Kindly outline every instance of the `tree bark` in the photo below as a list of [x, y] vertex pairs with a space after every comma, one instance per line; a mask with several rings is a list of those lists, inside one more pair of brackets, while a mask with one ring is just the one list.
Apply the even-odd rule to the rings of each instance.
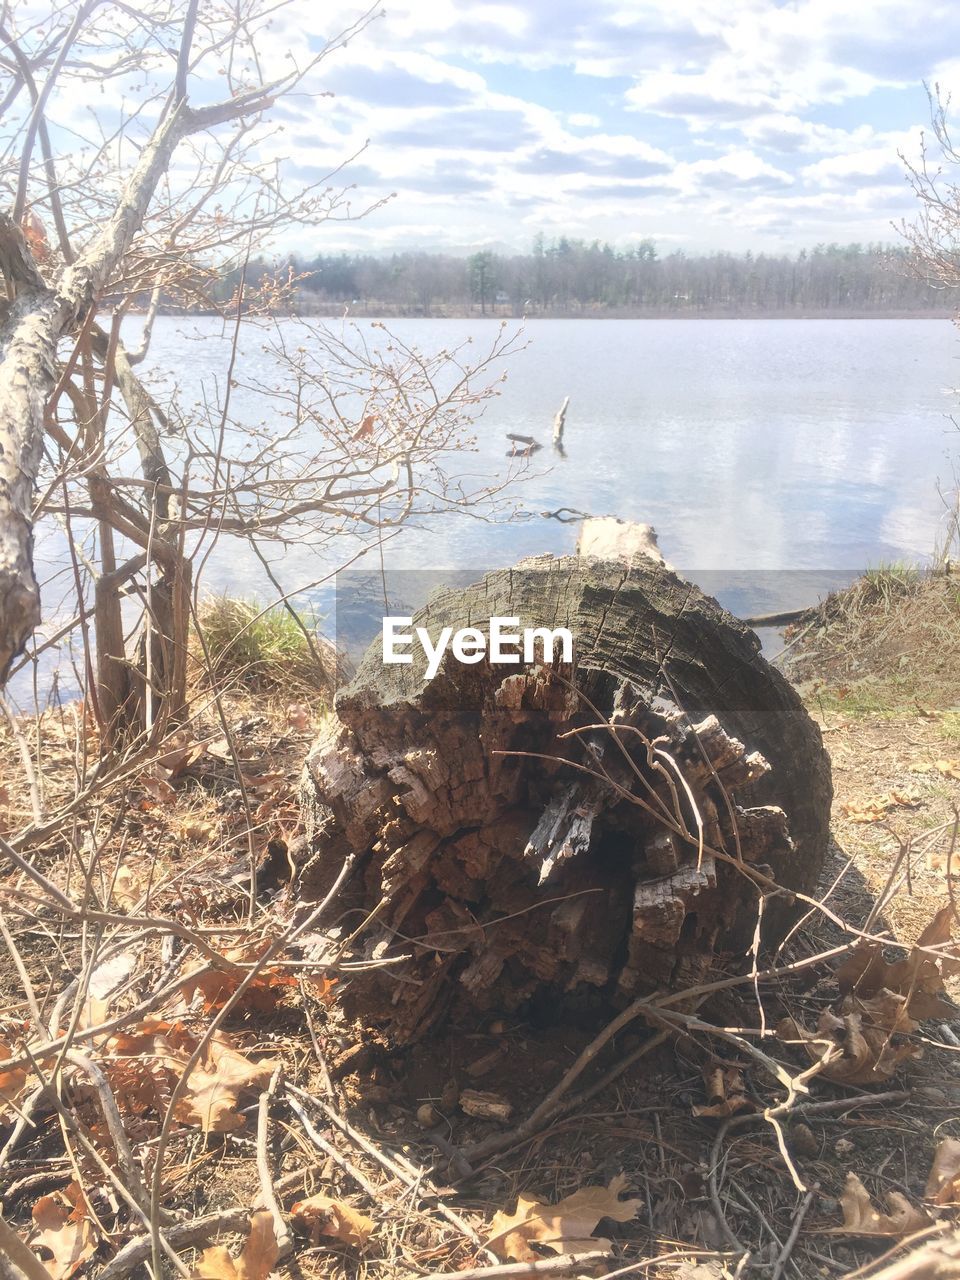
[[755, 933], [761, 896], [768, 940], [779, 939], [796, 912], [792, 891], [814, 889], [826, 854], [831, 794], [829, 762], [818, 730], [788, 682], [762, 658], [757, 637], [702, 592], [647, 556], [630, 565], [590, 558], [541, 558], [490, 574], [465, 592], [440, 591], [413, 621], [436, 637], [441, 626], [485, 628], [489, 617], [520, 618], [520, 626], [569, 626], [577, 643], [574, 665], [458, 663], [449, 653], [432, 681], [415, 649], [412, 665], [383, 665], [380, 642], [371, 648], [306, 762], [305, 812], [314, 854], [301, 883], [305, 896], [320, 894], [349, 855], [363, 867], [352, 906], [375, 917], [357, 939], [331, 942], [373, 960], [405, 959], [366, 974], [351, 974], [350, 995], [400, 1043], [421, 1034], [447, 1011], [512, 1010], [538, 1000], [621, 1003], [654, 988], [696, 983], [718, 956], [746, 951]]

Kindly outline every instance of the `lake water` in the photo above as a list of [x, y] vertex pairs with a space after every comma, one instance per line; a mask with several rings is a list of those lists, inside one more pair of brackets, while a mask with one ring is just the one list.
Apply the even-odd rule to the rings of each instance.
[[[741, 614], [807, 603], [860, 568], [896, 559], [924, 562], [933, 551], [944, 509], [936, 488], [955, 485], [951, 460], [960, 459], [960, 435], [948, 417], [956, 409], [960, 334], [943, 320], [532, 320], [524, 328], [525, 349], [508, 361], [508, 380], [479, 423], [479, 451], [463, 461], [470, 473], [493, 476], [507, 465], [508, 433], [534, 436], [544, 444], [518, 494], [530, 514], [518, 523], [481, 522], [463, 515], [435, 519], [389, 543], [384, 552], [388, 569], [486, 570], [538, 552], [570, 553], [578, 530], [537, 513], [562, 507], [651, 522], [667, 559]], [[146, 373], [166, 384], [175, 379], [185, 403], [216, 399], [215, 383], [222, 387], [227, 340], [215, 319], [159, 318]], [[272, 598], [275, 594], [253, 554], [224, 543], [205, 568], [206, 589]], [[499, 321], [470, 320], [391, 320], [390, 327], [401, 339], [427, 350], [454, 345], [472, 334], [479, 350], [494, 337]], [[275, 571], [287, 592], [313, 584], [342, 559], [339, 547], [323, 554], [295, 546], [278, 555]], [[243, 382], [276, 378], [262, 335], [254, 330], [243, 339], [240, 372]], [[553, 417], [565, 395], [570, 397], [563, 460], [549, 448]], [[269, 422], [270, 404], [248, 394], [238, 401], [245, 416]], [[60, 558], [57, 533], [39, 540], [38, 558], [54, 568]], [[331, 612], [330, 589], [310, 587], [299, 597]], [[46, 612], [57, 611], [57, 591], [45, 595]], [[368, 321], [357, 321], [360, 331], [377, 338]]]

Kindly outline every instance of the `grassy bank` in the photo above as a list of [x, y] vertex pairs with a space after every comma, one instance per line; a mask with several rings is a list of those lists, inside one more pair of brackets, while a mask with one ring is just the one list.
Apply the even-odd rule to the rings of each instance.
[[[911, 941], [948, 898], [956, 812], [960, 802], [960, 572], [922, 574], [906, 566], [889, 566], [869, 572], [845, 591], [832, 596], [794, 628], [787, 670], [822, 729], [832, 758], [835, 789], [833, 828], [838, 858], [849, 859], [848, 887], [857, 881], [866, 895], [890, 895], [885, 915], [894, 935]], [[960, 847], [952, 864], [954, 876], [960, 863]]]

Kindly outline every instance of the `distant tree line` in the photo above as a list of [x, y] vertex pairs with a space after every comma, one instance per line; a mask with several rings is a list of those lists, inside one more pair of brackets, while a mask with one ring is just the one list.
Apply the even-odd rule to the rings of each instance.
[[[348, 309], [357, 314], [444, 315], [469, 314], [521, 315], [654, 314], [783, 314], [943, 312], [951, 303], [915, 269], [915, 255], [909, 247], [876, 244], [822, 245], [793, 254], [731, 253], [689, 254], [679, 249], [662, 256], [649, 239], [629, 248], [565, 237], [549, 242], [539, 235], [529, 253], [508, 255], [486, 250], [464, 257], [440, 253], [410, 252], [379, 256], [360, 254], [320, 254], [310, 259], [295, 255], [281, 263], [281, 272], [295, 279], [289, 305], [303, 313], [330, 313]], [[215, 293], [224, 300], [234, 295], [240, 276], [232, 272], [219, 279]], [[249, 287], [277, 269], [261, 260], [247, 266]]]

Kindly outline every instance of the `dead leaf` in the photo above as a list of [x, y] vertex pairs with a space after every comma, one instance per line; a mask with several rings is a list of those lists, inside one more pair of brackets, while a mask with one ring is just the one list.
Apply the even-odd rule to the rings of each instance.
[[701, 1117], [712, 1117], [725, 1118], [745, 1110], [755, 1111], [756, 1107], [752, 1100], [746, 1095], [744, 1078], [742, 1070], [734, 1065], [718, 1063], [708, 1063], [704, 1068], [703, 1073], [706, 1089], [707, 1105], [695, 1105], [692, 1109], [693, 1115]]
[[287, 724], [297, 732], [304, 732], [309, 730], [312, 718], [309, 706], [301, 702], [293, 702], [286, 709]]
[[839, 812], [853, 822], [865, 824], [880, 821], [895, 807], [912, 807], [922, 802], [923, 794], [915, 788], [900, 788], [891, 791], [882, 796], [869, 798], [860, 802], [839, 805]]
[[194, 740], [187, 732], [181, 732], [171, 736], [168, 740], [164, 752], [156, 758], [156, 763], [166, 770], [168, 778], [179, 777], [205, 753], [208, 744]]
[[250, 792], [279, 790], [283, 785], [286, 779], [282, 772], [267, 772], [258, 775], [243, 773], [243, 779], [246, 790]]
[[17, 1105], [24, 1093], [29, 1073], [23, 1066], [7, 1070], [3, 1070], [3, 1063], [12, 1059], [15, 1055], [9, 1046], [0, 1043], [0, 1116]]
[[[829, 1010], [823, 1010], [819, 1018], [816, 1034], [809, 1032], [790, 1017], [782, 1020], [777, 1029], [777, 1037], [784, 1041], [801, 1043], [805, 1046], [812, 1061], [817, 1062], [829, 1053], [832, 1059], [822, 1072], [824, 1078], [846, 1084], [872, 1084], [889, 1080], [905, 1058], [921, 1054], [919, 1047], [911, 1043], [893, 1043], [891, 1028], [869, 1024], [870, 1010], [861, 1002], [850, 1002], [859, 1006], [838, 1016]], [[900, 1001], [894, 1021], [900, 1033], [917, 1028], [916, 1024], [907, 1018], [902, 997], [892, 997]], [[864, 1026], [864, 1015], [868, 1017], [868, 1024]]]
[[937, 1205], [955, 1205], [960, 1203], [960, 1139], [947, 1137], [940, 1142], [935, 1152], [925, 1192], [924, 1198]]
[[219, 1033], [215, 1033], [200, 1064], [190, 1073], [187, 1092], [177, 1105], [176, 1114], [184, 1123], [198, 1126], [205, 1132], [229, 1132], [244, 1126], [246, 1120], [236, 1112], [240, 1094], [247, 1090], [261, 1089], [268, 1084], [276, 1064], [272, 1059], [251, 1061], [229, 1044]]
[[891, 963], [884, 960], [880, 943], [860, 943], [837, 971], [836, 978], [841, 992], [868, 1000], [885, 990], [906, 997], [908, 1016], [919, 1022], [929, 1018], [953, 1016], [953, 1007], [944, 997], [943, 977], [960, 971], [960, 962], [951, 955], [941, 953], [939, 960], [926, 953], [924, 948], [945, 948], [950, 944], [953, 916], [950, 905], [939, 911], [917, 940], [916, 944], [904, 959]]
[[582, 1188], [552, 1206], [533, 1197], [521, 1195], [512, 1215], [500, 1210], [492, 1219], [487, 1245], [501, 1258], [521, 1262], [541, 1260], [545, 1255], [532, 1248], [533, 1244], [565, 1255], [611, 1249], [611, 1242], [592, 1235], [600, 1221], [606, 1218], [625, 1223], [635, 1216], [643, 1202], [638, 1199], [622, 1200], [618, 1197], [627, 1184], [626, 1174], [620, 1174], [613, 1178], [608, 1187], [592, 1186]]
[[135, 970], [139, 955], [139, 948], [131, 948], [120, 952], [105, 963], [98, 964], [91, 973], [87, 990], [87, 997], [82, 1008], [78, 1025], [84, 1028], [96, 1025], [106, 1020], [112, 997], [130, 978]]
[[370, 438], [373, 433], [374, 425], [376, 421], [376, 415], [371, 414], [364, 417], [358, 429], [353, 436], [351, 440], [356, 441]]
[[180, 823], [178, 830], [179, 837], [186, 841], [202, 843], [211, 843], [218, 839], [220, 834], [220, 827], [216, 821], [194, 818], [186, 819]]
[[143, 895], [143, 887], [139, 878], [128, 865], [121, 865], [114, 878], [111, 895], [115, 904], [125, 910], [133, 910], [138, 906]]
[[306, 974], [302, 980], [313, 996], [326, 1006], [331, 1007], [336, 1001], [338, 994], [339, 979], [327, 977], [321, 974]]
[[[242, 1093], [264, 1087], [269, 1082], [276, 1064], [272, 1059], [249, 1060], [226, 1033], [218, 1031], [210, 1039], [200, 1060], [190, 1073], [187, 1090], [177, 1103], [175, 1114], [182, 1123], [200, 1128], [205, 1132], [231, 1132], [243, 1127], [246, 1119], [236, 1111]], [[151, 1093], [161, 1093], [166, 1083], [179, 1081], [198, 1042], [180, 1023], [146, 1019], [137, 1030], [112, 1035], [106, 1047], [110, 1060], [108, 1074], [122, 1104], [126, 1104], [126, 1089], [131, 1090], [133, 1107], [149, 1105]], [[131, 1067], [130, 1059], [148, 1059], [151, 1065], [150, 1077]]]
[[320, 1244], [320, 1237], [334, 1238], [351, 1247], [362, 1249], [376, 1225], [372, 1220], [345, 1202], [322, 1194], [317, 1194], [293, 1204], [291, 1212], [294, 1219], [309, 1235], [313, 1244]]
[[[185, 1001], [188, 1006], [199, 991], [205, 1014], [220, 1008], [236, 991], [247, 975], [246, 969], [233, 967], [221, 970], [206, 970], [200, 966], [185, 973], [181, 989]], [[272, 1012], [289, 991], [297, 986], [297, 978], [285, 973], [280, 966], [267, 966], [256, 975], [244, 992], [238, 1007], [259, 1012]], [[224, 959], [235, 965], [246, 965], [258, 960], [270, 944], [270, 939], [265, 939], [252, 946], [231, 949], [224, 952]]]
[[48, 238], [43, 222], [33, 210], [26, 210], [21, 220], [21, 228], [32, 255], [38, 264], [43, 265], [51, 256]]
[[191, 1276], [200, 1280], [267, 1280], [280, 1254], [271, 1213], [265, 1209], [253, 1213], [249, 1234], [239, 1257], [235, 1260], [224, 1246], [216, 1246], [205, 1249]]
[[960, 780], [960, 760], [940, 759], [935, 762], [936, 769], [943, 775], [948, 778], [955, 780]]
[[[916, 948], [930, 947], [945, 948], [952, 942], [952, 932], [955, 915], [953, 906], [949, 904], [941, 909], [918, 937]], [[941, 953], [938, 962], [942, 976], [952, 976], [960, 973], [960, 947], [955, 946], [947, 954]]]
[[164, 775], [167, 772], [158, 765], [154, 765], [137, 778], [137, 785], [147, 793], [148, 799], [142, 802], [140, 808], [149, 808], [159, 806], [166, 808], [174, 806], [176, 802], [176, 793]]
[[857, 1175], [851, 1171], [847, 1176], [845, 1188], [839, 1197], [845, 1223], [842, 1227], [830, 1229], [835, 1233], [900, 1238], [931, 1225], [932, 1219], [924, 1212], [912, 1206], [905, 1196], [897, 1192], [887, 1192], [886, 1199], [889, 1213], [882, 1213], [874, 1207], [868, 1192]]
[[40, 1250], [53, 1256], [42, 1259], [53, 1280], [68, 1280], [96, 1250], [98, 1242], [92, 1221], [88, 1218], [78, 1183], [72, 1181], [67, 1187], [37, 1200], [32, 1209], [34, 1228], [29, 1242], [35, 1251]]

